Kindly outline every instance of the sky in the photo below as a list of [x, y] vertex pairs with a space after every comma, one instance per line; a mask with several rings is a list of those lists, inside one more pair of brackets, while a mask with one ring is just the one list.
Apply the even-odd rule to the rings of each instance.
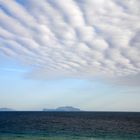
[[83, 110], [92, 111], [140, 111], [140, 15], [140, 0], [64, 0], [0, 0], [0, 108], [3, 107], [13, 108], [17, 110], [41, 110], [44, 108], [55, 108], [61, 106], [72, 106], [77, 107]]

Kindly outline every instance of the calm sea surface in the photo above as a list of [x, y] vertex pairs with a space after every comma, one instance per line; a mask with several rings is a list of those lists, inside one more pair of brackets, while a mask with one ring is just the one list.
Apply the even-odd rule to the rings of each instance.
[[0, 140], [140, 140], [140, 113], [129, 113], [101, 112], [0, 112]]

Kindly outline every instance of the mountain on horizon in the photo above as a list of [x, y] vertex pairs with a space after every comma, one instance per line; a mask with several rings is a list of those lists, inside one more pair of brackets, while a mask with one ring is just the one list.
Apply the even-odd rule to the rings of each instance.
[[70, 106], [61, 106], [63, 107], [58, 107], [55, 109], [43, 109], [43, 111], [54, 111], [58, 112], [56, 111], [60, 112], [58, 111], [62, 112], [60, 111], [67, 112], [71, 111], [69, 112], [74, 111], [72, 112], [76, 111], [74, 112], [81, 111], [79, 108], [77, 108]]

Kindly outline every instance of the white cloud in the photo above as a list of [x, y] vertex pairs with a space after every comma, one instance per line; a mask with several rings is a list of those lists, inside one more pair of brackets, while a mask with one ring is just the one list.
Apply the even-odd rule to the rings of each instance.
[[25, 1], [25, 5], [23, 5], [17, 1], [13, 0], [0, 0], [1, 9], [0, 10], [0, 52], [32, 69], [32, 72], [28, 74], [36, 78], [65, 77], [76, 77], [91, 78], [99, 75], [105, 77], [131, 77], [140, 73], [140, 15], [140, 0], [135, 0], [131, 1], [127, 0], [107, 0], [109, 1], [101, 0], [66, 0], [53, 0], [55, 1], [47, 0], [33, 0]]

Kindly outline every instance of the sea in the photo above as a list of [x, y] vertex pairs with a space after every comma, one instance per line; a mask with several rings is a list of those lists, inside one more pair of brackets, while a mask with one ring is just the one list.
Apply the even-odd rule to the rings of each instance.
[[124, 112], [42, 112], [31, 112], [27, 111], [29, 112], [0, 112], [0, 140], [140, 140], [140, 113]]

